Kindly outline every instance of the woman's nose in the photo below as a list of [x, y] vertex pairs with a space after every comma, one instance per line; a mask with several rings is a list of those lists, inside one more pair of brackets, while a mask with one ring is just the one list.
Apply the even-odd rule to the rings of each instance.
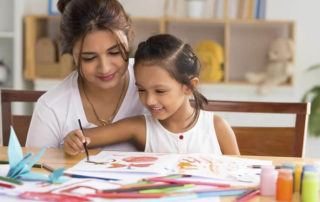
[[99, 72], [104, 73], [108, 72], [108, 71], [110, 68], [110, 61], [108, 60], [109, 59], [103, 56], [101, 56], [99, 60], [99, 63], [97, 68]]

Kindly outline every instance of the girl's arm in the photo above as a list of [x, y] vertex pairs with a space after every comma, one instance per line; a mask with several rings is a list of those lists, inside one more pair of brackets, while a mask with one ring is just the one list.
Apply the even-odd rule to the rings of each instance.
[[214, 126], [217, 137], [222, 153], [226, 155], [240, 155], [239, 149], [238, 147], [236, 138], [234, 133], [230, 125], [221, 117], [215, 114], [214, 117]]
[[91, 148], [119, 143], [132, 140], [140, 147], [144, 148], [146, 140], [146, 134], [145, 136], [146, 131], [145, 120], [144, 116], [137, 116], [135, 117], [127, 118], [116, 122], [106, 126], [97, 127], [84, 130], [85, 136], [83, 134], [81, 130], [75, 130], [69, 133], [65, 138], [64, 142], [63, 149], [67, 154], [74, 155], [80, 152], [83, 152], [83, 142], [87, 141], [88, 147]]

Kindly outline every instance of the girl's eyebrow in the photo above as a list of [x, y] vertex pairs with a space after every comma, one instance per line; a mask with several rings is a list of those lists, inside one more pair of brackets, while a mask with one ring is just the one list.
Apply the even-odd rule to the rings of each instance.
[[[88, 55], [97, 54], [95, 52], [81, 52], [81, 55]], [[118, 47], [118, 44], [116, 44], [107, 49], [107, 51], [110, 51]]]

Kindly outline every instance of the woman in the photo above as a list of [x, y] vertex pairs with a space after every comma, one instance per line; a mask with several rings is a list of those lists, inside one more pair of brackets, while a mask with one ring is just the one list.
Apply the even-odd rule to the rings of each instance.
[[[133, 61], [129, 61], [128, 56], [129, 48], [131, 44], [133, 34], [131, 22], [120, 3], [116, 0], [58, 0], [58, 8], [62, 14], [61, 21], [61, 43], [63, 53], [67, 53], [72, 54], [76, 71], [72, 72], [69, 76], [56, 87], [43, 95], [39, 100], [34, 111], [27, 139], [26, 146], [31, 147], [48, 147], [61, 148], [64, 141], [65, 136], [71, 131], [79, 128], [78, 119], [80, 119], [84, 128], [88, 128], [105, 125], [123, 118], [143, 114], [145, 110], [139, 101], [138, 94], [136, 89], [132, 66]], [[107, 149], [131, 151], [136, 149], [128, 142], [117, 145], [109, 146]]]

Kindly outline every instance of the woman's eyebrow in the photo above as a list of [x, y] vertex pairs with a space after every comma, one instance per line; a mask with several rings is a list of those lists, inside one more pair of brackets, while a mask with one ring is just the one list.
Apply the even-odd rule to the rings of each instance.
[[[81, 55], [88, 55], [97, 54], [95, 52], [91, 52], [87, 51], [89, 52], [81, 52]], [[107, 49], [107, 51], [110, 51], [118, 47], [118, 44], [116, 44]]]

